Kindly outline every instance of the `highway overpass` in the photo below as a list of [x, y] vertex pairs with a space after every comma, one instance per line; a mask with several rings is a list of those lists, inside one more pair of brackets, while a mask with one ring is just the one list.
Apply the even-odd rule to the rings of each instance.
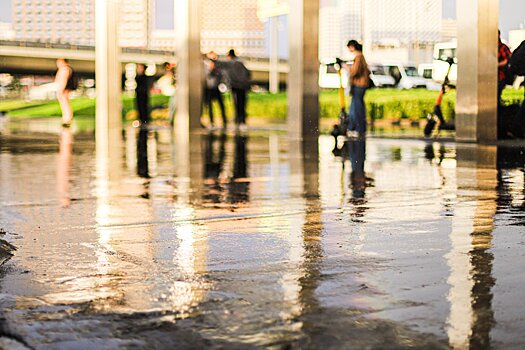
[[[50, 75], [55, 73], [56, 69], [55, 62], [56, 58], [63, 57], [69, 59], [71, 65], [79, 75], [87, 77], [95, 77], [95, 47], [89, 46], [49, 43], [13, 41], [0, 41], [0, 73], [8, 73], [18, 75]], [[160, 67], [164, 62], [177, 60], [174, 51], [149, 50], [136, 48], [123, 48], [120, 56], [123, 68], [126, 63], [138, 63], [155, 64]], [[262, 84], [268, 84], [269, 76], [269, 60], [265, 59], [245, 57], [243, 60], [252, 72], [253, 81]], [[281, 83], [285, 84], [288, 71], [288, 65], [286, 61], [281, 61], [279, 65], [280, 79]], [[162, 72], [162, 68], [157, 71]]]

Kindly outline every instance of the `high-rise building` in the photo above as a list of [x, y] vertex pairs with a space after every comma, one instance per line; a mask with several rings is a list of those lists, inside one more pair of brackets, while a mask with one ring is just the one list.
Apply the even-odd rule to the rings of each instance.
[[319, 55], [321, 59], [347, 56], [346, 42], [351, 39], [362, 40], [367, 54], [370, 59], [377, 62], [387, 60], [422, 62], [431, 59], [433, 44], [441, 40], [442, 31], [442, 0], [321, 0], [320, 17], [320, 51]]
[[201, 48], [204, 53], [211, 50], [221, 53], [226, 53], [230, 48], [234, 48], [239, 55], [248, 56], [263, 56], [265, 53], [265, 40], [266, 40], [263, 22], [257, 16], [257, 0], [204, 0], [201, 31]]
[[15, 34], [11, 23], [7, 22], [0, 22], [0, 40], [11, 40], [15, 38]]
[[[95, 13], [94, 0], [13, 0], [13, 23], [16, 39], [19, 40], [66, 43], [80, 45], [95, 45]], [[121, 2], [122, 6], [119, 18], [119, 33], [121, 46], [130, 47], [147, 47], [149, 39], [150, 27], [151, 0], [127, 0]]]
[[320, 4], [319, 23], [319, 56], [322, 61], [327, 60], [332, 60], [336, 57], [344, 57], [348, 55], [346, 44], [350, 39], [362, 40], [362, 27], [363, 23], [362, 16], [362, 0], [322, 0]]
[[442, 24], [442, 31], [441, 40], [444, 41], [450, 41], [457, 38], [457, 20], [453, 19], [443, 19]]

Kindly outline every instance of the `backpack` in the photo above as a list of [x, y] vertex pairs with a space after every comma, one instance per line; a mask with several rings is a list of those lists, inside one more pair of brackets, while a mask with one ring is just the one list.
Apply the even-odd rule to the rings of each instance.
[[525, 76], [525, 41], [523, 41], [513, 52], [509, 60], [508, 67], [508, 71], [513, 75]]
[[70, 68], [71, 70], [71, 72], [67, 81], [66, 86], [66, 90], [73, 91], [79, 88], [79, 79], [77, 74]]

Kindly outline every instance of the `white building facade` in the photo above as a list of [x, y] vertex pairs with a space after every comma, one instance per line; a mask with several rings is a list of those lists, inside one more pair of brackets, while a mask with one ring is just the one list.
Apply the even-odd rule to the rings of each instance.
[[[94, 0], [13, 0], [12, 6], [13, 12], [13, 27], [15, 35], [15, 39], [23, 41], [33, 41], [93, 46], [95, 42], [95, 17]], [[151, 23], [150, 17], [151, 9], [151, 0], [127, 0], [122, 2], [121, 14], [119, 22], [120, 45], [124, 47], [147, 47], [149, 42]]]
[[418, 63], [431, 62], [433, 45], [441, 40], [442, 32], [442, 0], [322, 0], [320, 14], [320, 60], [336, 57], [347, 57], [346, 42], [352, 38], [363, 42], [369, 60], [379, 62], [384, 60]]

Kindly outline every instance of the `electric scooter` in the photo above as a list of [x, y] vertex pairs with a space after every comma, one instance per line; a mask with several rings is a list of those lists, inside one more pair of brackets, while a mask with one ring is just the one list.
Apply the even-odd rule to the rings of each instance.
[[433, 113], [429, 113], [427, 117], [427, 123], [424, 129], [424, 134], [426, 137], [430, 137], [436, 125], [439, 123], [438, 128], [438, 132], [437, 136], [441, 130], [455, 130], [455, 124], [447, 123], [444, 118], [441, 107], [443, 96], [447, 91], [447, 86], [449, 86], [449, 77], [452, 66], [455, 63], [453, 58], [449, 57], [446, 61], [449, 65], [448, 70], [443, 83], [435, 104], [434, 108]]
[[340, 136], [346, 135], [346, 131], [348, 127], [349, 117], [346, 111], [344, 90], [342, 76], [343, 62], [340, 58], [336, 58], [335, 68], [337, 72], [339, 79], [339, 85], [338, 92], [340, 111], [338, 118], [339, 124], [334, 124], [331, 134], [335, 139], [337, 146], [337, 137]]

